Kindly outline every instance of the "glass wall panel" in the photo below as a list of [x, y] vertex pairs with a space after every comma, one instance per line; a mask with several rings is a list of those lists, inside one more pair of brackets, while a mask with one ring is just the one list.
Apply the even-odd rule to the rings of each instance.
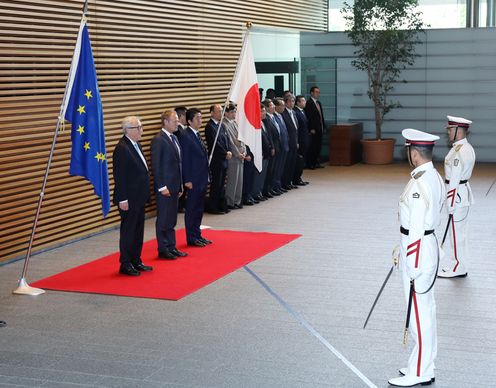
[[[422, 11], [427, 28], [462, 28], [466, 27], [467, 19], [467, 4], [471, 1], [463, 0], [419, 0], [419, 9]], [[329, 0], [329, 31], [344, 31], [346, 26], [340, 11], [343, 7], [345, 2], [353, 5], [354, 0]], [[494, 0], [478, 0], [478, 19], [480, 27], [494, 26]]]

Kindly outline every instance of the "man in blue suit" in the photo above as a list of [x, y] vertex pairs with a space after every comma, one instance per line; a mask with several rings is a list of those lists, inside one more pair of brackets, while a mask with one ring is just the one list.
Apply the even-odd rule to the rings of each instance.
[[185, 213], [185, 220], [187, 244], [191, 246], [203, 247], [212, 242], [201, 236], [200, 226], [203, 217], [205, 197], [209, 179], [208, 153], [204, 143], [198, 131], [201, 127], [202, 121], [201, 111], [196, 108], [187, 109], [186, 116], [188, 126], [180, 136], [180, 142], [182, 153], [182, 168], [183, 180], [187, 195], [187, 199]]
[[179, 143], [175, 133], [178, 129], [178, 118], [177, 113], [173, 110], [167, 110], [161, 114], [162, 128], [160, 132], [156, 134], [151, 143], [151, 147], [152, 169], [154, 177], [154, 186], [157, 202], [156, 235], [158, 247], [158, 254], [159, 258], [171, 260], [188, 255], [178, 250], [176, 247], [175, 227], [177, 223], [178, 203], [178, 198], [182, 195], [183, 189], [182, 179], [181, 152]]

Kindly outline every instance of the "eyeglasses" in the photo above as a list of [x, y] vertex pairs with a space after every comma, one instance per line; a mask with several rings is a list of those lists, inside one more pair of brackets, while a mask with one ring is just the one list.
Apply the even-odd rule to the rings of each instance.
[[142, 130], [143, 128], [143, 126], [141, 125], [137, 126], [131, 126], [126, 128], [129, 129], [137, 129]]

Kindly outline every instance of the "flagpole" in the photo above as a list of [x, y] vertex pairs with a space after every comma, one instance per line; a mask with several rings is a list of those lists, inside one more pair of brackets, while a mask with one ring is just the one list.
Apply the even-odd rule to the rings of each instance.
[[241, 52], [238, 60], [235, 72], [233, 77], [228, 95], [224, 104], [219, 125], [214, 141], [211, 154], [210, 154], [208, 163], [210, 167], [213, 156], [222, 123], [227, 105], [229, 102], [229, 97], [232, 86], [237, 77], [240, 65], [240, 59], [243, 52], [248, 33], [252, 26], [252, 23], [248, 21], [246, 24], [247, 31], [246, 32], [243, 39]]
[[[64, 120], [63, 114], [70, 78], [68, 76], [61, 105], [53, 138], [49, 156], [41, 189], [39, 196], [38, 204], [33, 225], [27, 252], [22, 272], [21, 277], [18, 283], [18, 287], [13, 291], [14, 294], [27, 295], [39, 295], [45, 293], [43, 289], [32, 287], [27, 282], [26, 277], [33, 244], [45, 190], [49, 172], [52, 160], [58, 133], [60, 129], [60, 125]], [[88, 0], [85, 1], [83, 8], [83, 14], [82, 18], [85, 18], [88, 10]], [[75, 64], [71, 64], [71, 70], [73, 65]]]

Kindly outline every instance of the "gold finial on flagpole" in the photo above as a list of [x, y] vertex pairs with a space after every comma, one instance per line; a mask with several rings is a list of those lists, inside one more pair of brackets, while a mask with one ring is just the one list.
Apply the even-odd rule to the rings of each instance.
[[252, 22], [248, 21], [246, 23], [246, 27], [247, 29], [251, 29], [252, 26]]

